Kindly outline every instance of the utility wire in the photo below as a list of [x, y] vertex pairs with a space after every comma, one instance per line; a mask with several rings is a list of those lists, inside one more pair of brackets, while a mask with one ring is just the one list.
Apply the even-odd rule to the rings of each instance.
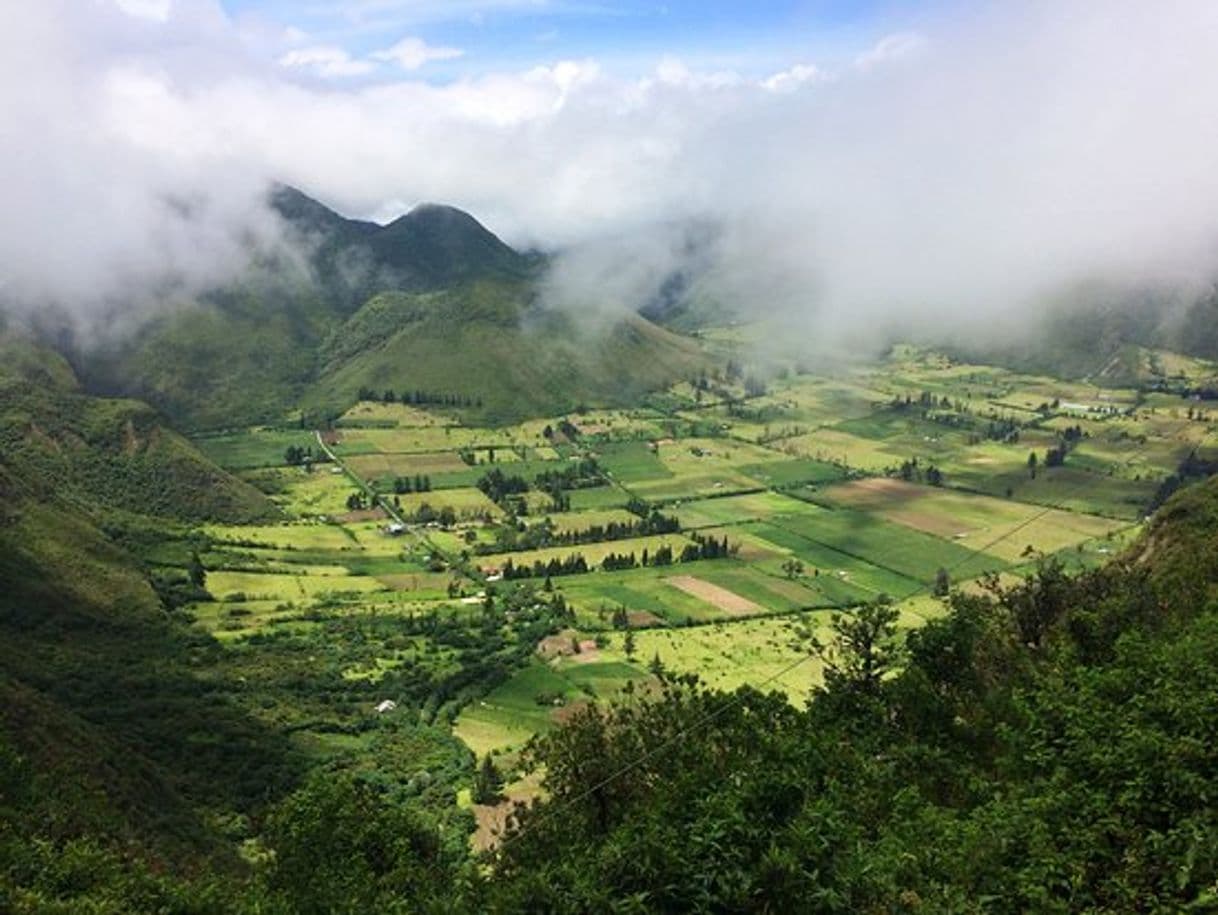
[[[566, 810], [579, 804], [619, 779], [625, 776], [739, 705], [745, 700], [737, 693], [731, 695], [719, 707], [704, 714], [646, 752], [574, 796], [564, 799], [543, 813], [536, 821], [505, 837], [495, 851], [500, 851], [546, 823]], [[1026, 519], [994, 539], [974, 549], [968, 554], [946, 568], [949, 574], [1059, 508], [1055, 506], [1045, 506]], [[760, 691], [785, 677], [818, 655], [814, 652], [800, 656], [755, 685], [754, 689]], [[1068, 490], [1059, 503], [1078, 494], [1096, 484], [1091, 479]], [[895, 602], [900, 603], [918, 595], [929, 586], [925, 583], [920, 583]], [[1145, 448], [1124, 460], [1124, 465], [1129, 465], [1149, 449]], [[839, 602], [827, 609], [837, 611], [847, 610], [852, 606]], [[1185, 422], [1172, 436], [1189, 425]]]

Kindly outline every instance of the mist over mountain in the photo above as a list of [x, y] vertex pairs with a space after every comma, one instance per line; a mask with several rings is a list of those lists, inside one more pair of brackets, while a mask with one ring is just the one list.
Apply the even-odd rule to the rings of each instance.
[[249, 263], [224, 282], [191, 296], [179, 292], [152, 310], [131, 314], [129, 331], [98, 341], [71, 321], [41, 327], [41, 338], [69, 353], [92, 390], [141, 397], [191, 428], [274, 420], [300, 405], [320, 414], [343, 412], [363, 390], [415, 391], [450, 398], [485, 417], [504, 419], [591, 403], [620, 403], [695, 372], [707, 363], [694, 343], [648, 321], [621, 302], [592, 327], [581, 302], [549, 296], [548, 263], [542, 255], [517, 253], [466, 212], [448, 206], [424, 204], [383, 225], [344, 217], [295, 188], [277, 184], [269, 190], [269, 205], [279, 218], [275, 247], [255, 251]]
[[[702, 276], [705, 295], [741, 313], [777, 316], [813, 344], [892, 325], [1018, 326], [1021, 315], [1081, 281], [1178, 288], [1207, 283], [1214, 273], [1217, 201], [1209, 171], [1218, 150], [1218, 110], [1207, 63], [1218, 44], [1218, 15], [1209, 2], [983, 5], [902, 13], [872, 44], [822, 62], [797, 58], [785, 69], [761, 72], [665, 59], [640, 73], [593, 60], [560, 60], [527, 70], [470, 75], [442, 84], [407, 78], [335, 86], [303, 82], [256, 59], [257, 36], [211, 0], [178, 0], [150, 19], [103, 2], [77, 7], [55, 0], [17, 9], [3, 37], [4, 99], [13, 132], [33, 154], [11, 158], [1, 180], [10, 215], [0, 237], [5, 298], [36, 310], [55, 309], [101, 335], [125, 312], [155, 313], [167, 303], [231, 281], [254, 250], [282, 251], [281, 221], [264, 200], [268, 181], [287, 180], [351, 213], [388, 221], [427, 199], [449, 203], [484, 218], [516, 249], [571, 252], [555, 263], [556, 287], [591, 310], [624, 298], [632, 311], [672, 295], [672, 276]], [[439, 279], [386, 253], [428, 248], [407, 218], [366, 239], [376, 269], [398, 270], [397, 285]], [[684, 253], [667, 238], [671, 225], [716, 225], [717, 243]], [[325, 269], [357, 276], [373, 268], [354, 257]], [[510, 273], [514, 258], [492, 246], [481, 252]], [[474, 251], [427, 251], [429, 265]], [[164, 55], [169, 45], [190, 48], [190, 54]]]

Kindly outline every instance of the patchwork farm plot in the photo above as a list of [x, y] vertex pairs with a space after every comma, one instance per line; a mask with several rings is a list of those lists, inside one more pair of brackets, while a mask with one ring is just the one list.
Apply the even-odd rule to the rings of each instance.
[[352, 754], [385, 728], [427, 727], [509, 767], [522, 744], [587, 704], [650, 688], [657, 670], [697, 673], [714, 686], [765, 685], [800, 701], [821, 675], [808, 647], [833, 614], [884, 596], [899, 601], [902, 625], [917, 626], [940, 611], [935, 588], [972, 588], [985, 573], [1018, 576], [1049, 555], [1073, 567], [1100, 562], [1120, 548], [1164, 490], [1218, 456], [1217, 412], [1161, 393], [1106, 389], [954, 362], [940, 355], [900, 347], [887, 361], [819, 376], [786, 371], [762, 381], [730, 373], [680, 383], [636, 410], [597, 410], [494, 428], [465, 424], [454, 415], [399, 403], [361, 402], [324, 430], [254, 428], [200, 439], [209, 456], [267, 492], [283, 511], [283, 523], [243, 527], [201, 526], [176, 553], [199, 585], [186, 612], [223, 643], [230, 674], [273, 686], [266, 716], [292, 721], [309, 752]]

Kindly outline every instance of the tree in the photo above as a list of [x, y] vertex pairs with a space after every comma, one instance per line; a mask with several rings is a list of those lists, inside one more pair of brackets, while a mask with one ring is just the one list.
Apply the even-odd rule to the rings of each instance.
[[197, 551], [192, 551], [187, 571], [190, 582], [196, 589], [204, 589], [206, 582], [206, 570], [202, 563]]
[[629, 620], [625, 606], [620, 605], [613, 610], [612, 619], [612, 624], [615, 629], [627, 629], [629, 626]]
[[313, 777], [274, 812], [265, 834], [274, 856], [269, 876], [270, 887], [283, 897], [287, 911], [306, 913], [346, 913], [386, 911], [404, 897], [423, 908], [424, 900], [440, 898], [452, 876], [443, 866], [440, 837], [404, 805], [391, 803], [371, 786], [348, 775], [327, 772]]
[[951, 585], [950, 574], [946, 568], [940, 567], [937, 572], [932, 594], [937, 597], [946, 597], [950, 591]]
[[1027, 465], [1031, 479], [1035, 479], [1037, 474], [1038, 460], [1038, 455], [1034, 451], [1029, 453], [1027, 460]]
[[849, 614], [835, 614], [832, 619], [833, 639], [828, 645], [813, 639], [813, 648], [825, 665], [825, 690], [831, 692], [855, 692], [875, 696], [884, 677], [895, 668], [900, 656], [900, 650], [895, 638], [899, 613], [888, 597], [883, 596]]
[[624, 638], [623, 649], [628, 659], [633, 659], [635, 651], [635, 639], [633, 629], [627, 624]]
[[789, 579], [793, 579], [803, 574], [804, 568], [802, 561], [793, 558], [787, 560], [781, 565], [784, 572]]
[[500, 800], [503, 781], [502, 775], [488, 752], [483, 758], [475, 775], [473, 791], [473, 799], [477, 804], [490, 805], [496, 804]]

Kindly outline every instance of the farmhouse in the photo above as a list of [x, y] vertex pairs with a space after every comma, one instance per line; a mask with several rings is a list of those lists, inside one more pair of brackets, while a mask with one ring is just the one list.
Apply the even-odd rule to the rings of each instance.
[[375, 707], [375, 711], [379, 714], [384, 714], [392, 711], [396, 709], [397, 705], [393, 700], [386, 699], [382, 701]]

